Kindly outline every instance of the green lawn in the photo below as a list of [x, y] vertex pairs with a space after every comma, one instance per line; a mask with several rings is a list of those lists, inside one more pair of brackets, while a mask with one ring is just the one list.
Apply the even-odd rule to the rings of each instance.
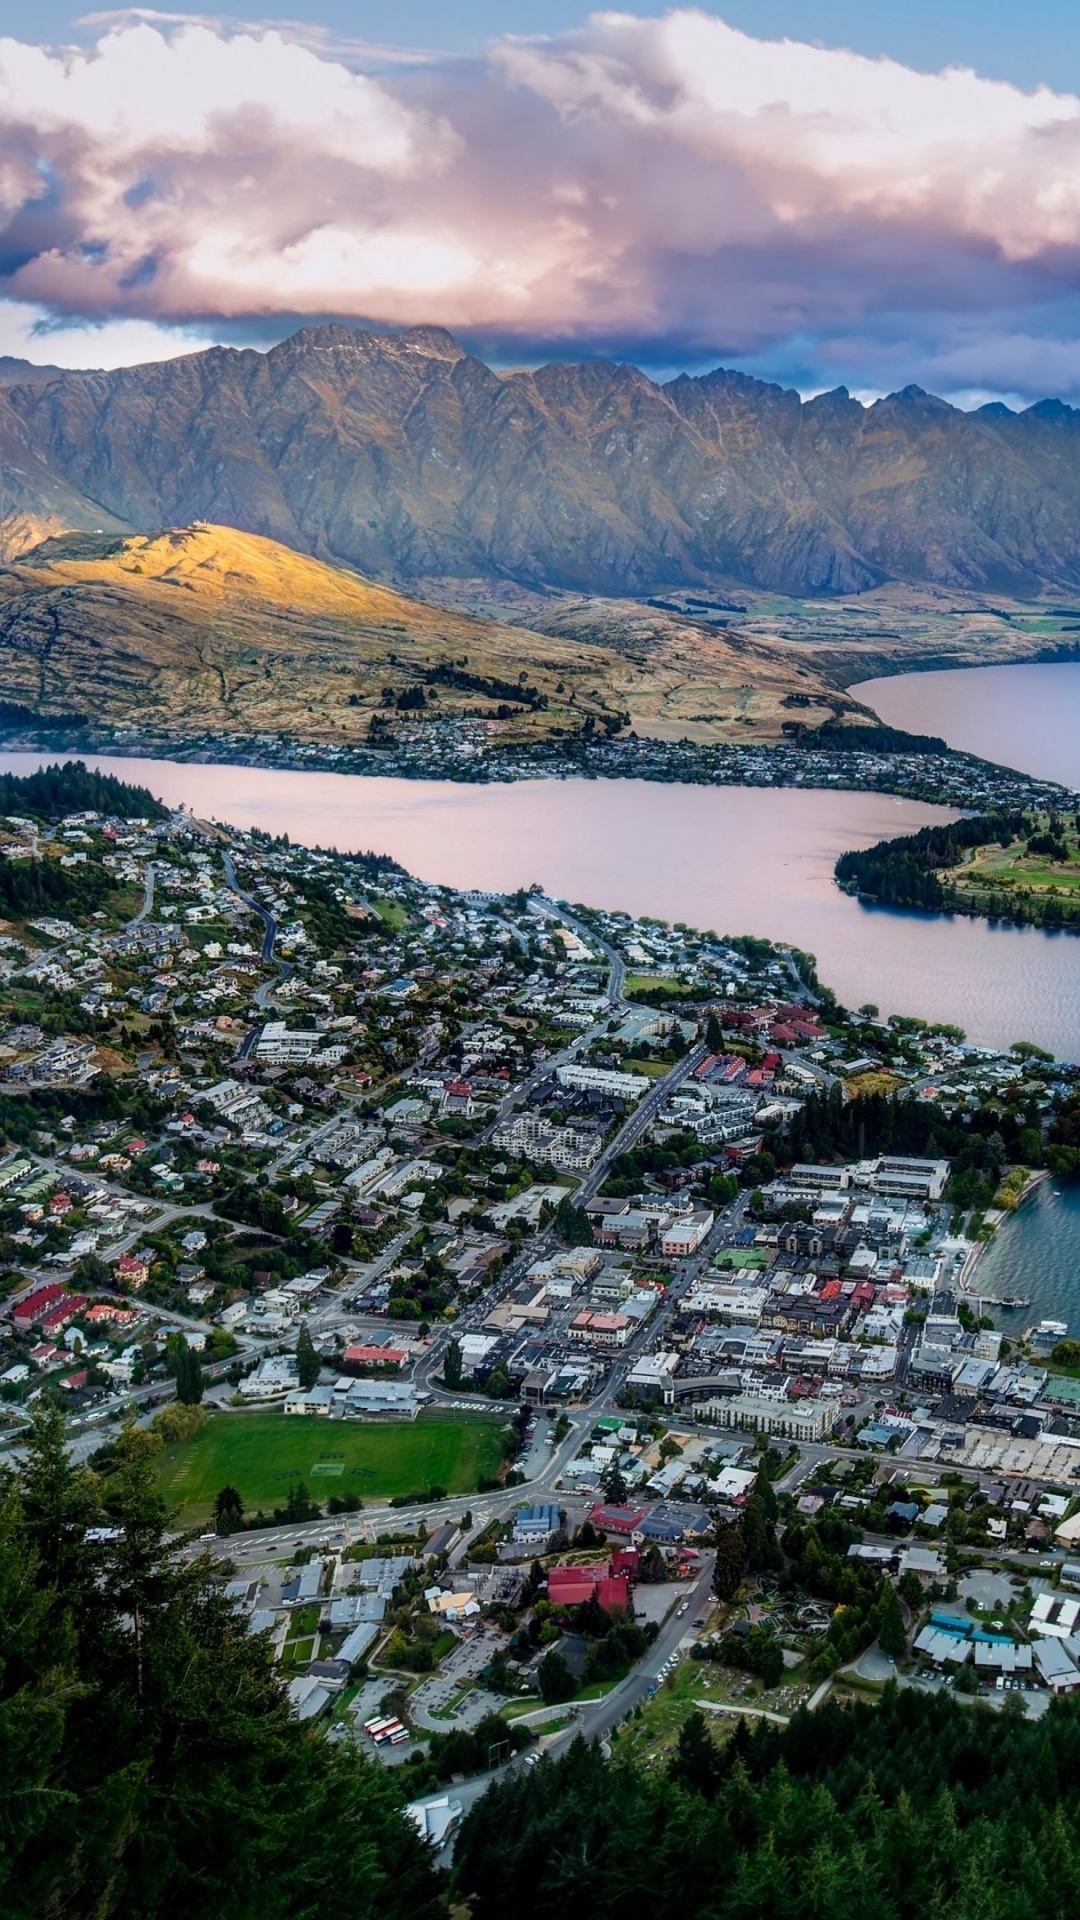
[[312, 1498], [325, 1502], [330, 1495], [357, 1494], [365, 1504], [440, 1484], [451, 1494], [472, 1491], [479, 1477], [493, 1475], [501, 1459], [502, 1420], [489, 1416], [421, 1414], [414, 1423], [341, 1422], [277, 1412], [217, 1414], [193, 1441], [167, 1448], [157, 1459], [162, 1492], [186, 1525], [209, 1519], [217, 1492], [227, 1483], [238, 1487], [248, 1512], [284, 1505], [290, 1484], [305, 1480]]
[[685, 992], [686, 988], [675, 976], [658, 974], [629, 973], [624, 979], [624, 993], [631, 998], [635, 993], [650, 992], [658, 992], [674, 996]]

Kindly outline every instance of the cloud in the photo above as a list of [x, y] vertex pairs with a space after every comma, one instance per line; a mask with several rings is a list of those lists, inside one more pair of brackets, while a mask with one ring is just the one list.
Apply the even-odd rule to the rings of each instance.
[[606, 12], [559, 40], [500, 40], [486, 59], [396, 66], [266, 29], [235, 29], [186, 16], [105, 22], [90, 50], [50, 51], [0, 40], [0, 267], [9, 296], [59, 315], [182, 326], [332, 313], [386, 324], [438, 321], [509, 351], [621, 348], [647, 357], [717, 353], [779, 365], [801, 357], [809, 384], [832, 366], [861, 386], [935, 367], [959, 389], [1037, 391], [1039, 343], [1057, 384], [1080, 389], [1080, 363], [1068, 337], [1080, 274], [1080, 99], [1043, 88], [1030, 92], [956, 68], [930, 75], [840, 50], [754, 39], [697, 10], [647, 20]]

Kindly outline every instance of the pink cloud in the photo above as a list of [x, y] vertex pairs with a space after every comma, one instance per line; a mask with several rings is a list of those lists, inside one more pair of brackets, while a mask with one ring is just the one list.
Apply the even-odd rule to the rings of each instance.
[[[451, 62], [369, 76], [318, 45], [191, 21], [110, 26], [90, 52], [57, 52], [0, 40], [0, 221], [6, 221], [10, 297], [60, 313], [181, 323], [201, 318], [334, 313], [397, 324], [428, 320], [508, 339], [596, 342], [669, 340], [749, 352], [795, 335], [863, 329], [884, 311], [997, 313], [1070, 299], [1076, 284], [1080, 218], [1080, 99], [1044, 89], [1031, 93], [957, 69], [930, 76], [842, 51], [756, 40], [699, 11], [681, 10], [653, 20], [599, 13], [577, 34], [552, 41], [500, 41], [483, 64]], [[978, 346], [965, 337], [964, 375], [978, 385]]]

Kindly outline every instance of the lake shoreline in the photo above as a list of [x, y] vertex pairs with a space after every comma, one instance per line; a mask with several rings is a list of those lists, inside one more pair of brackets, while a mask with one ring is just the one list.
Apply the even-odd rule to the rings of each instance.
[[[506, 894], [538, 882], [551, 897], [772, 941], [816, 956], [817, 973], [848, 1007], [872, 1000], [887, 1011], [964, 1027], [974, 1043], [1006, 1049], [1017, 1040], [1032, 1041], [1062, 1059], [1080, 1061], [1080, 1004], [1074, 991], [1076, 948], [1036, 930], [989, 928], [983, 921], [874, 908], [847, 897], [833, 882], [834, 863], [844, 850], [940, 823], [956, 815], [897, 795], [652, 783], [639, 779], [522, 780], [504, 784], [421, 781], [177, 762], [87, 756], [103, 771], [147, 786], [167, 804], [310, 846], [389, 855], [427, 884]], [[8, 754], [5, 770], [24, 773], [49, 755]]]
[[479, 751], [471, 745], [456, 752], [454, 742], [424, 740], [389, 749], [206, 735], [195, 739], [154, 734], [114, 734], [107, 729], [89, 727], [52, 732], [10, 731], [0, 734], [0, 753], [66, 758], [86, 756], [294, 772], [341, 774], [354, 779], [397, 779], [420, 782], [451, 782], [460, 786], [505, 785], [538, 780], [647, 780], [658, 785], [880, 794], [972, 812], [988, 806], [1049, 807], [1079, 799], [1061, 785], [967, 752], [893, 752], [813, 746], [812, 740], [746, 745], [629, 739], [576, 742], [571, 750], [558, 744]]

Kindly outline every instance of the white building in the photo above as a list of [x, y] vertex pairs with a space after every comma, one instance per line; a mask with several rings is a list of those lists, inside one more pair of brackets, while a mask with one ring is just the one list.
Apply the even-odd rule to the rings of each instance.
[[646, 1077], [569, 1063], [556, 1068], [556, 1077], [560, 1085], [571, 1090], [599, 1093], [623, 1100], [636, 1101], [647, 1091], [649, 1083]]

